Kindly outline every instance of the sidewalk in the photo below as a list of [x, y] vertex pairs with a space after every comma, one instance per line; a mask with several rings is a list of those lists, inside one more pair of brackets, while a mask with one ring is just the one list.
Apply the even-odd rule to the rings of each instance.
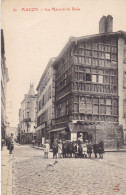
[[7, 150], [6, 146], [4, 146], [2, 151], [1, 152], [1, 195], [12, 195], [12, 158], [13, 158], [12, 154], [9, 154], [9, 150]]

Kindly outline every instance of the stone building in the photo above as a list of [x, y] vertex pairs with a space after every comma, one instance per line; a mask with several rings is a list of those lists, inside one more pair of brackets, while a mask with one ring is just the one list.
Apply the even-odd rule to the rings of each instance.
[[53, 140], [50, 137], [50, 133], [52, 122], [52, 118], [53, 120], [55, 116], [54, 111], [55, 85], [55, 73], [53, 67], [53, 65], [55, 58], [51, 58], [48, 63], [46, 68], [38, 84], [37, 89], [36, 89], [38, 93], [37, 106], [37, 126], [36, 130], [37, 140], [38, 142], [44, 144], [45, 140], [45, 139], [49, 139]]
[[112, 32], [113, 28], [113, 18], [110, 16], [103, 16], [99, 23], [99, 34], [79, 37], [71, 37], [54, 62], [55, 74], [55, 118], [52, 122], [52, 129], [51, 131], [54, 137], [58, 137], [60, 139], [68, 139], [75, 140], [79, 139], [84, 140], [90, 140], [94, 143], [99, 139], [103, 140], [106, 148], [116, 147], [117, 139], [120, 138], [120, 144], [122, 144], [123, 138], [123, 134], [126, 128], [126, 65], [125, 67], [126, 59], [126, 32], [122, 31]]
[[4, 41], [4, 37], [3, 30], [1, 30], [1, 139], [5, 139], [6, 133], [7, 120], [5, 119], [7, 119], [6, 114], [6, 92], [7, 82], [9, 81], [8, 70], [6, 66], [5, 50]]
[[[26, 93], [24, 96], [23, 102], [22, 100], [21, 104], [21, 108], [19, 110], [19, 118], [18, 135], [18, 140], [20, 140], [20, 143], [24, 144], [31, 144], [33, 140], [37, 139], [36, 138], [36, 134], [35, 131], [37, 119], [36, 117], [37, 115], [36, 100], [37, 102], [37, 94], [35, 94], [34, 88], [33, 84], [30, 84], [30, 87], [27, 95]], [[19, 134], [20, 132], [20, 136], [19, 138]]]

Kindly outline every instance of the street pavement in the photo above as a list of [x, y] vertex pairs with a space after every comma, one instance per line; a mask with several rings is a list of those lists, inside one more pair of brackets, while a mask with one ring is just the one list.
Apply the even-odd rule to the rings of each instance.
[[47, 164], [56, 160], [52, 159], [52, 154], [50, 151], [48, 160], [43, 158], [43, 151], [33, 148], [29, 146], [15, 145], [15, 148], [13, 156], [13, 165], [12, 169], [13, 175], [13, 195], [60, 195], [58, 194], [65, 195], [67, 194], [70, 195], [126, 195], [126, 152], [108, 153], [104, 153], [104, 159], [95, 159], [93, 154], [91, 159], [71, 158], [57, 159], [58, 163], [54, 165], [54, 169], [50, 166], [46, 171]]

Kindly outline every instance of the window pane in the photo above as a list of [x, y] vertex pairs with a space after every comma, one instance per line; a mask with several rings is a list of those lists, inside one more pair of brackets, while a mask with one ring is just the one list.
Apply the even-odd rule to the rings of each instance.
[[92, 104], [88, 104], [86, 105], [87, 109], [87, 113], [89, 114], [92, 114]]
[[93, 114], [98, 114], [98, 106], [97, 105], [93, 105]]
[[99, 99], [97, 98], [93, 98], [93, 104], [98, 104], [99, 103]]
[[74, 56], [74, 63], [78, 63], [78, 59], [77, 56]]
[[110, 106], [106, 106], [106, 113], [107, 115], [111, 115], [111, 107]]
[[100, 60], [99, 58], [99, 66], [104, 66], [104, 60]]
[[110, 59], [110, 54], [109, 53], [105, 53], [105, 59]]
[[111, 105], [111, 99], [106, 99], [106, 105]]
[[113, 115], [117, 115], [118, 113], [118, 108], [117, 107], [113, 107], [112, 109], [112, 113]]
[[104, 105], [100, 105], [99, 114], [105, 114], [106, 112], [105, 106]]
[[90, 69], [87, 69], [86, 67], [86, 73], [90, 73]]
[[92, 75], [92, 82], [97, 82], [97, 75]]
[[99, 75], [99, 80], [98, 81], [99, 83], [103, 83], [103, 76], [101, 75]]
[[105, 67], [110, 67], [110, 60], [105, 60]]
[[104, 53], [103, 52], [99, 52], [99, 58], [103, 58], [104, 60]]
[[91, 58], [86, 58], [86, 64], [92, 65], [91, 64]]
[[105, 103], [105, 99], [101, 98], [100, 99], [100, 104], [104, 104]]
[[91, 81], [91, 74], [86, 73], [86, 81]]

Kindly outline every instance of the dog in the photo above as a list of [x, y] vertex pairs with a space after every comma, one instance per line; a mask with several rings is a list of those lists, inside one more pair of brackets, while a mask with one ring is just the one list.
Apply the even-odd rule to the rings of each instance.
[[46, 169], [47, 171], [50, 166], [54, 171], [54, 166], [59, 162], [55, 160], [54, 162], [49, 162], [46, 167]]

